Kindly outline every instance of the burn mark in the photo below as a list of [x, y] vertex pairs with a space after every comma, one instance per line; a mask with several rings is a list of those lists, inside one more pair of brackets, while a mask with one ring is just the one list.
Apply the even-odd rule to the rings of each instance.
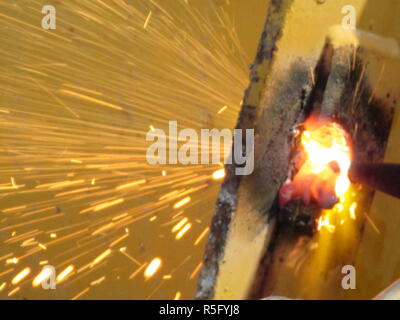
[[[303, 119], [317, 114], [321, 117], [327, 117], [341, 124], [349, 134], [351, 138], [354, 161], [373, 162], [378, 162], [382, 161], [393, 117], [387, 102], [376, 98], [371, 99], [373, 90], [371, 88], [365, 75], [366, 66], [358, 56], [349, 70], [348, 62], [354, 54], [354, 47], [338, 48], [334, 50], [332, 45], [328, 42], [325, 46], [315, 70], [316, 81], [309, 99], [302, 115]], [[310, 229], [305, 231], [310, 235], [315, 228], [315, 224], [309, 220], [319, 216], [318, 209], [314, 205], [310, 211], [305, 205], [299, 201], [283, 209], [277, 214], [286, 218], [280, 219], [281, 223], [303, 230], [306, 224]], [[292, 178], [299, 168], [299, 134], [292, 137], [291, 150], [291, 163], [288, 176]], [[303, 128], [300, 124], [297, 130], [302, 133]], [[366, 198], [372, 198], [372, 194]]]
[[328, 81], [332, 66], [332, 61], [334, 53], [333, 45], [328, 41], [323, 48], [323, 52], [317, 64], [314, 72], [315, 78], [315, 84], [311, 93], [310, 98], [306, 107], [304, 111], [304, 116], [305, 118], [309, 117], [312, 113], [316, 114], [321, 112], [321, 106], [323, 102], [325, 91]]
[[373, 91], [365, 74], [366, 65], [359, 58], [355, 64], [355, 68], [348, 79], [345, 84], [343, 93], [336, 107], [336, 111], [333, 115], [348, 131], [351, 134], [355, 152], [355, 161], [372, 162], [379, 162], [383, 160], [384, 152], [391, 127], [393, 116], [387, 101], [375, 97], [370, 99]]

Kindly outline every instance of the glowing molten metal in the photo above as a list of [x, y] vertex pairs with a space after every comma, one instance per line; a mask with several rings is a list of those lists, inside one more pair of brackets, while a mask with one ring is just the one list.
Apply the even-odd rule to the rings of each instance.
[[300, 201], [305, 205], [309, 205], [312, 202], [318, 204], [321, 208], [328, 209], [333, 207], [350, 187], [350, 182], [348, 176], [348, 172], [351, 162], [351, 153], [345, 131], [337, 122], [320, 122], [310, 119], [304, 123], [304, 130], [301, 135], [301, 163], [296, 174], [291, 181], [287, 181], [280, 189], [279, 196], [280, 206], [283, 207], [290, 202], [295, 200]]

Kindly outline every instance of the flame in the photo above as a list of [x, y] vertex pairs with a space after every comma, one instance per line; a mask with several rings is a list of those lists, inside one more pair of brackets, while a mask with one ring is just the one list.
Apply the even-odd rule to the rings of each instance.
[[328, 213], [343, 211], [346, 195], [351, 185], [348, 174], [352, 159], [351, 151], [346, 132], [341, 125], [333, 121], [317, 121], [312, 117], [304, 123], [304, 130], [301, 135], [300, 140], [302, 152], [301, 157], [301, 165], [297, 172], [291, 181], [287, 181], [282, 187], [279, 194], [280, 205], [282, 207], [294, 200], [302, 201], [304, 205], [315, 203], [324, 209], [323, 214], [317, 221], [317, 230], [325, 227], [332, 233], [336, 227], [332, 224]]
[[[304, 168], [303, 173], [310, 173], [317, 175], [318, 179], [316, 180], [333, 179], [337, 176], [335, 184], [335, 192], [338, 197], [342, 196], [347, 191], [350, 186], [350, 181], [348, 177], [348, 173], [351, 162], [351, 157], [350, 148], [347, 142], [346, 133], [340, 125], [334, 122], [332, 122], [312, 130], [306, 130], [302, 137], [302, 144], [308, 156], [308, 160], [302, 168]], [[339, 166], [339, 171], [338, 176], [336, 170], [329, 165], [335, 163]]]
[[321, 228], [326, 228], [330, 233], [334, 232], [336, 227], [330, 221], [329, 215], [323, 215], [317, 219], [317, 230], [319, 231], [323, 229]]
[[321, 123], [310, 120], [304, 124], [305, 129], [301, 136], [301, 145], [303, 149], [304, 162], [292, 180], [285, 183], [280, 192], [280, 202], [282, 207], [292, 200], [302, 200], [303, 204], [307, 205], [312, 201], [317, 203], [321, 207], [326, 209], [331, 208], [335, 205], [350, 187], [350, 181], [348, 177], [348, 172], [351, 162], [351, 154], [350, 147], [347, 141], [345, 130], [336, 122]]

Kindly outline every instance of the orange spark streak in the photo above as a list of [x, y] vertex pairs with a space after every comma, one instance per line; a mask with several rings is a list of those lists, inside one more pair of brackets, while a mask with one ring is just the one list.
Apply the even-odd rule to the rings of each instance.
[[31, 270], [28, 266], [21, 271], [12, 279], [11, 283], [14, 285], [18, 284], [21, 281], [30, 274]]
[[162, 264], [162, 262], [161, 258], [155, 257], [150, 263], [146, 269], [144, 273], [144, 277], [147, 279], [151, 278], [160, 268]]
[[191, 198], [188, 196], [174, 204], [173, 208], [176, 209], [177, 209], [185, 205], [191, 201]]

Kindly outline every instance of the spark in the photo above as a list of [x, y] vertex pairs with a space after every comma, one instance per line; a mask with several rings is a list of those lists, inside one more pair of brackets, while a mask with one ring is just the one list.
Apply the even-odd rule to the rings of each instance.
[[0, 277], [10, 273], [14, 271], [14, 268], [10, 268], [12, 269], [9, 269], [0, 273]]
[[148, 266], [145, 271], [144, 274], [145, 279], [148, 279], [154, 276], [154, 275], [160, 268], [162, 264], [162, 259], [157, 257], [153, 259]]
[[186, 223], [187, 221], [188, 223], [188, 219], [189, 218], [186, 217], [182, 218], [176, 225], [175, 224], [171, 230], [172, 233], [174, 233], [180, 230]]
[[23, 242], [21, 245], [21, 247], [25, 247], [30, 246], [37, 244], [37, 241], [35, 241], [35, 238], [32, 238], [28, 239], [24, 241]]
[[350, 214], [350, 218], [354, 220], [356, 219], [356, 215], [355, 211], [357, 207], [357, 203], [353, 202], [355, 203], [352, 203], [349, 210]]
[[69, 265], [60, 273], [58, 275], [55, 282], [60, 283], [67, 279], [70, 274], [74, 271], [74, 267], [73, 265]]
[[224, 112], [228, 107], [229, 106], [224, 105], [226, 106], [224, 106], [216, 113], [219, 114], [220, 114]]
[[125, 183], [127, 184], [120, 185], [115, 188], [116, 190], [120, 190], [134, 187], [141, 184], [143, 184], [147, 181], [144, 179], [143, 179], [129, 183]]
[[19, 261], [20, 260], [16, 257], [14, 257], [6, 260], [6, 264], [17, 264]]
[[147, 265], [147, 263], [145, 263], [138, 268], [129, 276], [129, 280], [130, 280], [136, 277], [136, 275], [138, 275]]
[[14, 285], [18, 284], [21, 281], [30, 274], [31, 270], [28, 266], [21, 271], [12, 279], [11, 283]]
[[317, 228], [319, 231], [323, 229], [321, 228], [325, 228], [331, 233], [333, 233], [335, 230], [336, 229], [335, 226], [330, 223], [330, 221], [329, 216], [322, 216], [318, 219]]
[[190, 274], [189, 278], [190, 280], [194, 279], [197, 274], [200, 270], [203, 264], [201, 261], [195, 268], [191, 274]]
[[128, 213], [122, 213], [124, 214], [120, 214], [112, 218], [113, 222], [114, 221], [124, 218], [128, 216]]
[[377, 234], [381, 234], [381, 232], [374, 222], [368, 214], [364, 213], [365, 216], [367, 220], [370, 224], [374, 230]]
[[25, 205], [21, 205], [23, 206], [18, 206], [5, 209], [1, 210], [4, 212], [2, 213], [7, 213], [15, 211], [18, 211], [26, 208], [27, 206]]
[[92, 232], [92, 236], [99, 234], [114, 227], [115, 225], [115, 224], [111, 222], [112, 223], [105, 224], [107, 225], [102, 226], [94, 231]]
[[102, 261], [108, 257], [112, 252], [112, 250], [110, 249], [108, 249], [106, 250], [94, 259], [92, 263], [90, 264], [90, 268], [93, 268], [94, 266]]
[[213, 180], [219, 180], [224, 178], [225, 176], [225, 169], [220, 169], [216, 171], [215, 171], [212, 175]]
[[[0, 134], [3, 144], [0, 192], [6, 206], [1, 209], [4, 220], [0, 231], [10, 232], [11, 236], [4, 241], [2, 256], [3, 266], [0, 276], [8, 277], [4, 283], [12, 283], [16, 265], [26, 261], [30, 270], [54, 260], [63, 271], [57, 275], [57, 282], [74, 281], [75, 299], [89, 293], [94, 273], [101, 270], [106, 275], [105, 259], [113, 259], [114, 248], [119, 245], [126, 249], [117, 251], [127, 256], [136, 265], [128, 279], [133, 279], [151, 265], [135, 260], [140, 251], [134, 226], [156, 229], [176, 224], [184, 212], [188, 219], [173, 233], [182, 237], [190, 229], [193, 213], [188, 210], [189, 205], [199, 207], [214, 198], [218, 185], [209, 183], [218, 167], [213, 165], [151, 166], [146, 162], [147, 143], [145, 139], [148, 128], [163, 127], [166, 119], [175, 119], [185, 127], [202, 128], [217, 120], [216, 127], [234, 127], [243, 91], [247, 85], [247, 66], [250, 61], [240, 46], [233, 25], [223, 11], [216, 13], [216, 20], [210, 22], [190, 6], [176, 2], [176, 11], [159, 0], [130, 4], [112, 0], [95, 2], [79, 8], [72, 1], [65, 4], [69, 17], [75, 21], [92, 21], [98, 29], [81, 33], [49, 34], [52, 49], [43, 55], [34, 54], [50, 45], [46, 38], [43, 43], [31, 40], [43, 36], [43, 29], [18, 17], [20, 8], [10, 6], [8, 12], [0, 15], [8, 30], [24, 30], [33, 49], [30, 53], [15, 45], [13, 37], [5, 33], [0, 42], [3, 49], [11, 47], [13, 53], [1, 55], [0, 61], [4, 68], [0, 73], [2, 91], [7, 93], [1, 110], [2, 128]], [[10, 293], [14, 294], [19, 290], [28, 295], [31, 281], [25, 283], [28, 273]], [[165, 260], [175, 255], [173, 238], [161, 238], [170, 252]], [[185, 12], [191, 19], [190, 26], [180, 25], [177, 12]], [[106, 6], [116, 19], [105, 23], [105, 17], [100, 14]], [[207, 120], [198, 118], [199, 105]], [[132, 264], [121, 265], [121, 280], [124, 271]], [[159, 52], [175, 59], [160, 59]], [[54, 61], [54, 57], [64, 57], [62, 63]], [[83, 43], [88, 51], [78, 50]], [[15, 55], [23, 58], [15, 62]], [[74, 294], [65, 293], [67, 299]], [[70, 56], [69, 50], [78, 53]], [[157, 61], [154, 65], [148, 63], [152, 60]], [[40, 3], [32, 0], [32, 6]], [[102, 33], [111, 35], [102, 38]], [[127, 42], [133, 36], [135, 41]], [[193, 267], [200, 261], [193, 261]]]
[[93, 286], [101, 284], [106, 278], [107, 277], [103, 276], [98, 279], [91, 282], [90, 285]]
[[87, 293], [90, 289], [88, 286], [87, 288], [86, 288], [77, 294], [73, 297], [72, 296], [71, 300], [77, 300], [82, 296]]
[[191, 201], [191, 197], [188, 196], [174, 204], [173, 208], [176, 209], [178, 209], [187, 204]]
[[147, 17], [143, 26], [143, 29], [146, 29], [150, 21], [152, 15], [152, 11], [150, 11]]
[[127, 250], [127, 248], [125, 247], [121, 247], [119, 250], [122, 254], [129, 258], [131, 261], [140, 266], [141, 264], [141, 263], [126, 252]]
[[16, 183], [15, 184], [15, 180], [12, 176], [11, 178], [11, 182], [12, 186], [14, 189], [18, 189], [18, 187]]
[[191, 227], [192, 225], [191, 223], [187, 223], [177, 234], [175, 238], [177, 240], [181, 239], [187, 232]]
[[112, 201], [108, 201], [104, 203], [102, 203], [93, 207], [92, 210], [96, 212], [122, 203], [125, 200], [122, 198]]
[[20, 287], [17, 287], [15, 288], [8, 293], [8, 296], [11, 297], [12, 296], [20, 290]]
[[120, 242], [129, 237], [129, 235], [130, 234], [126, 233], [125, 234], [118, 238], [114, 241], [111, 244], [110, 242], [110, 247], [113, 247]]
[[194, 246], [197, 246], [201, 241], [207, 234], [209, 231], [209, 227], [206, 227], [203, 231], [198, 237], [195, 241], [194, 244]]
[[95, 98], [88, 96], [69, 90], [61, 89], [60, 92], [61, 93], [75, 97], [104, 106], [117, 110], [122, 110], [123, 108], [117, 105]]
[[177, 292], [176, 293], [174, 297], [174, 300], [180, 300], [181, 298], [181, 292], [179, 291]]

